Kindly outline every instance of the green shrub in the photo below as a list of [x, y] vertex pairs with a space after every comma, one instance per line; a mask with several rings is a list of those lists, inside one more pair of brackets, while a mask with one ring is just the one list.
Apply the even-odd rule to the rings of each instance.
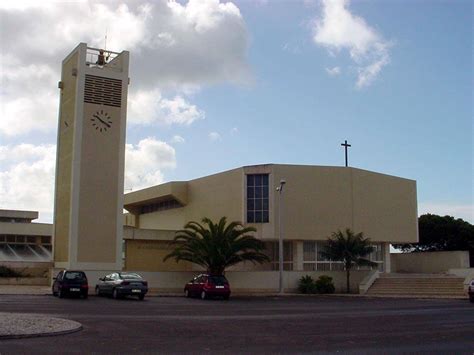
[[324, 294], [331, 294], [335, 292], [335, 287], [332, 280], [332, 277], [327, 276], [322, 274], [314, 284], [317, 293]]
[[315, 293], [316, 291], [315, 285], [314, 281], [311, 276], [307, 275], [305, 276], [303, 276], [299, 281], [298, 288], [299, 292], [306, 294]]
[[21, 277], [22, 275], [22, 274], [8, 267], [4, 266], [0, 266], [0, 277], [8, 278], [15, 277]]

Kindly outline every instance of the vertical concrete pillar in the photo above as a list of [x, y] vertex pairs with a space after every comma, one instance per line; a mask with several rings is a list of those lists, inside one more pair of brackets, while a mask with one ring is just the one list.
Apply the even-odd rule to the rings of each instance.
[[385, 243], [383, 244], [384, 252], [384, 272], [389, 273], [391, 272], [391, 264], [390, 247], [390, 243]]
[[295, 241], [294, 244], [293, 266], [294, 271], [302, 271], [303, 269], [303, 241]]

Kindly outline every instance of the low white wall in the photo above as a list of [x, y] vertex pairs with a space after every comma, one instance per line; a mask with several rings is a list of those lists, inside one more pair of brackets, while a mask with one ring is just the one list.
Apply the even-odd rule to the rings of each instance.
[[448, 272], [449, 269], [458, 269], [469, 268], [469, 251], [441, 251], [438, 252], [395, 253], [391, 255], [391, 264], [392, 272], [409, 273], [443, 273]]
[[[279, 283], [279, 275], [278, 271], [235, 271], [231, 272], [226, 272], [226, 278], [230, 281], [232, 292], [237, 293], [273, 293], [278, 291]], [[160, 272], [128, 271], [131, 272], [136, 272], [148, 281], [149, 287], [156, 292], [171, 293], [181, 293], [186, 283], [200, 272]], [[346, 273], [343, 271], [285, 271], [283, 275], [283, 283], [285, 292], [297, 292], [299, 278], [309, 274], [315, 281], [322, 275], [332, 276], [335, 287], [337, 293], [341, 293], [346, 292]], [[88, 280], [90, 293], [93, 293], [99, 278], [116, 271], [105, 271], [85, 270]], [[371, 272], [369, 271], [355, 271], [351, 271], [351, 293], [359, 293], [359, 285], [364, 278]], [[56, 268], [53, 273], [53, 277], [61, 270]]]

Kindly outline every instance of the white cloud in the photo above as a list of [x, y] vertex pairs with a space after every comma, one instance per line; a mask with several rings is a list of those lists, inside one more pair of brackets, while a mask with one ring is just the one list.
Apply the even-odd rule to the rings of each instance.
[[171, 140], [170, 142], [173, 143], [184, 143], [185, 141], [186, 140], [182, 137], [178, 135], [174, 135]]
[[221, 135], [217, 132], [210, 132], [208, 136], [211, 141], [217, 141], [221, 140]]
[[326, 48], [331, 55], [335, 55], [342, 50], [348, 50], [351, 58], [356, 63], [358, 76], [356, 86], [360, 88], [370, 85], [376, 79], [382, 68], [390, 62], [389, 51], [390, 43], [383, 38], [379, 33], [367, 24], [363, 18], [352, 14], [348, 9], [349, 0], [322, 0], [322, 4], [323, 8], [322, 17], [314, 22], [314, 34], [313, 39], [315, 43]]
[[233, 136], [238, 134], [239, 133], [239, 129], [237, 127], [233, 127], [230, 132]]
[[[0, 57], [0, 100], [2, 119], [0, 123], [0, 134], [11, 136], [25, 134], [34, 131], [50, 131], [56, 128], [58, 100], [56, 84], [60, 77], [59, 71], [62, 59], [81, 41], [93, 47], [104, 47], [104, 34], [107, 30], [107, 48], [114, 51], [131, 50], [131, 77], [130, 96], [136, 99], [141, 95], [155, 95], [152, 108], [140, 108], [155, 113], [159, 111], [165, 112], [154, 117], [145, 115], [145, 122], [156, 121], [158, 116], [167, 123], [191, 124], [195, 119], [203, 117], [203, 112], [182, 95], [193, 92], [203, 86], [221, 82], [242, 83], [248, 82], [251, 77], [247, 62], [248, 35], [240, 10], [232, 2], [222, 3], [218, 0], [191, 0], [185, 4], [163, 0], [147, 2], [141, 0], [121, 2], [107, 1], [101, 2], [79, 1], [72, 2], [50, 1], [30, 1], [0, 2], [0, 14], [2, 49]], [[169, 99], [169, 91], [174, 92], [173, 99]], [[17, 121], [28, 123], [19, 125]]]
[[53, 205], [54, 191], [55, 151], [55, 145], [44, 145], [20, 144], [18, 145], [0, 146], [0, 208], [7, 209], [22, 209], [39, 211], [41, 220], [47, 220], [51, 221]]
[[332, 76], [336, 76], [340, 74], [341, 72], [341, 71], [340, 67], [336, 67], [338, 66], [331, 68], [325, 68], [326, 71], [328, 75]]
[[136, 145], [126, 144], [125, 169], [125, 189], [137, 190], [143, 188], [156, 185], [162, 183], [164, 180], [163, 170], [176, 168], [176, 158], [175, 149], [165, 142], [159, 141], [154, 138], [147, 138], [142, 140]]
[[469, 223], [474, 224], [474, 205], [470, 204], [456, 204], [428, 202], [421, 202], [418, 207], [418, 211], [420, 215], [428, 213], [435, 214], [443, 216], [447, 215], [452, 216], [456, 218], [461, 218]]
[[150, 91], [142, 90], [129, 95], [129, 109], [128, 122], [133, 124], [148, 125], [152, 125], [158, 123], [169, 125], [175, 124], [190, 125], [196, 120], [205, 118], [205, 113], [185, 100], [182, 96], [176, 96], [172, 99], [163, 98], [159, 90], [155, 89]]

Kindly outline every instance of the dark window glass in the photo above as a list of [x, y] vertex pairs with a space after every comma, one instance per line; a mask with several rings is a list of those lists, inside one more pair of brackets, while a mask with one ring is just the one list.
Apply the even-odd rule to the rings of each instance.
[[254, 175], [247, 175], [247, 186], [254, 186]]
[[247, 208], [250, 212], [250, 210], [254, 210], [255, 208], [255, 200], [251, 199], [249, 199], [247, 203]]
[[248, 188], [247, 189], [247, 198], [254, 198], [254, 188], [252, 187]]
[[70, 280], [81, 281], [86, 279], [86, 277], [84, 273], [82, 272], [66, 272], [64, 276], [64, 277], [66, 280]]
[[227, 279], [223, 276], [209, 276], [209, 282], [215, 285], [223, 285], [228, 283]]
[[247, 223], [269, 223], [269, 174], [254, 174], [252, 175], [247, 175]]
[[254, 217], [254, 212], [252, 211], [248, 211], [247, 214], [247, 222], [249, 223], [253, 223], [255, 222]]

